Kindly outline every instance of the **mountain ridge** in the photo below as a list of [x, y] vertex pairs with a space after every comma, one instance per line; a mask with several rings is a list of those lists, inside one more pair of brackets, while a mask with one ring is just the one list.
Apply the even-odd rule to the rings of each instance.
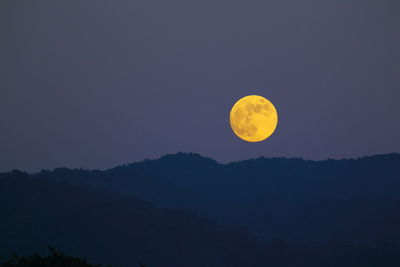
[[[254, 236], [264, 240], [270, 240], [276, 236], [298, 242], [337, 239], [340, 235], [332, 232], [340, 233], [345, 221], [356, 214], [366, 222], [375, 223], [371, 211], [375, 212], [381, 224], [389, 217], [395, 217], [393, 208], [400, 199], [400, 194], [397, 189], [400, 185], [400, 154], [396, 153], [376, 155], [353, 159], [313, 161], [296, 158], [267, 158], [263, 157], [227, 164], [223, 164], [194, 153], [178, 153], [164, 156], [157, 160], [148, 160], [115, 167], [104, 171], [94, 170], [59, 168], [49, 171], [43, 171], [31, 175], [35, 177], [42, 177], [77, 184], [84, 184], [118, 194], [137, 197], [162, 208], [170, 208], [189, 212], [206, 216], [222, 224], [248, 228]], [[332, 225], [330, 231], [322, 221], [329, 218]], [[354, 218], [353, 223], [348, 223], [346, 227], [353, 228], [359, 220]], [[371, 226], [369, 239], [376, 234]], [[307, 226], [306, 221], [313, 227]]]
[[[92, 171], [101, 171], [101, 172], [123, 167], [127, 167], [138, 164], [158, 161], [182, 159], [196, 159], [205, 162], [213, 163], [226, 166], [229, 165], [234, 165], [246, 162], [262, 161], [275, 160], [296, 160], [306, 162], [323, 163], [330, 162], [356, 161], [360, 160], [382, 158], [400, 158], [400, 153], [398, 152], [382, 153], [356, 157], [341, 158], [337, 159], [330, 158], [318, 160], [310, 159], [305, 159], [301, 157], [271, 157], [261, 156], [254, 158], [252, 158], [224, 163], [219, 162], [213, 158], [204, 156], [198, 153], [190, 152], [179, 152], [175, 153], [172, 153], [161, 156], [159, 158], [151, 159], [146, 158], [142, 160], [119, 164], [119, 165], [101, 170], [96, 168], [66, 167], [61, 166], [50, 169], [43, 169], [39, 171], [30, 172], [20, 171], [31, 174], [39, 173], [43, 171], [53, 171], [59, 169], [77, 170]], [[15, 170], [21, 171], [17, 169], [13, 169], [9, 171], [0, 171], [0, 173], [7, 173], [11, 172]]]
[[[91, 223], [101, 222], [97, 231], [85, 239], [85, 244], [93, 244], [90, 238], [96, 239], [100, 232], [105, 230], [108, 241], [118, 242], [111, 234], [114, 230], [126, 242], [126, 246], [139, 235], [144, 243], [143, 248], [136, 246], [138, 250], [137, 257], [149, 250], [158, 253], [160, 258], [169, 257], [161, 251], [167, 250], [178, 258], [180, 252], [168, 246], [168, 242], [179, 242], [178, 250], [184, 248], [184, 242], [190, 242], [195, 247], [199, 245], [204, 253], [214, 253], [207, 248], [207, 242], [217, 242], [216, 247], [223, 253], [235, 253], [236, 246], [227, 246], [232, 238], [239, 247], [243, 237], [248, 247], [245, 257], [252, 255], [259, 261], [266, 262], [262, 250], [257, 244], [267, 244], [269, 258], [275, 259], [275, 253], [282, 251], [281, 257], [286, 258], [286, 253], [306, 256], [308, 263], [303, 265], [289, 264], [271, 264], [266, 266], [324, 266], [321, 262], [313, 265], [313, 246], [324, 255], [326, 249], [331, 261], [340, 261], [335, 266], [357, 266], [347, 264], [347, 256], [338, 256], [333, 248], [338, 244], [364, 244], [357, 247], [352, 247], [351, 257], [361, 254], [367, 263], [374, 257], [368, 251], [381, 255], [382, 248], [369, 248], [377, 242], [385, 248], [390, 244], [387, 257], [392, 257], [392, 247], [400, 249], [400, 216], [398, 210], [400, 203], [400, 154], [396, 153], [376, 155], [353, 159], [314, 161], [297, 158], [257, 158], [224, 165], [195, 153], [179, 153], [164, 156], [157, 160], [147, 160], [104, 170], [58, 168], [30, 174], [16, 170], [0, 174], [0, 196], [5, 214], [3, 234], [16, 249], [23, 240], [16, 242], [6, 229], [11, 228], [16, 234], [24, 229], [32, 229], [33, 236], [26, 230], [27, 240], [42, 242], [57, 236], [58, 227], [64, 227], [63, 211], [68, 214], [71, 233], [86, 235], [85, 230], [90, 228]], [[140, 222], [140, 226], [127, 241], [124, 236], [129, 233], [132, 225]], [[49, 225], [48, 221], [58, 226], [50, 233], [40, 225]], [[157, 235], [165, 235], [164, 248], [157, 245]], [[80, 218], [85, 218], [83, 226], [73, 218], [78, 210]], [[227, 262], [225, 257], [215, 256], [214, 260]], [[36, 219], [33, 229], [28, 222], [32, 219]], [[200, 236], [203, 231], [209, 235], [205, 240]], [[173, 233], [180, 234], [180, 241], [176, 241]], [[231, 234], [224, 229], [240, 229]], [[28, 182], [18, 186], [21, 177]], [[197, 240], [184, 239], [190, 234]], [[81, 250], [90, 253], [90, 246]], [[347, 246], [340, 249], [347, 254]], [[129, 263], [129, 250], [125, 259]], [[240, 266], [253, 266], [242, 262]], [[202, 223], [203, 219], [214, 223]], [[190, 257], [182, 260], [192, 262]], [[131, 207], [139, 207], [140, 212], [136, 210]], [[215, 266], [225, 266], [216, 262]], [[235, 266], [230, 262], [226, 266]], [[146, 261], [151, 263], [151, 256]], [[152, 222], [154, 218], [161, 221]], [[119, 229], [121, 223], [125, 228]], [[129, 222], [124, 221], [129, 216]]]

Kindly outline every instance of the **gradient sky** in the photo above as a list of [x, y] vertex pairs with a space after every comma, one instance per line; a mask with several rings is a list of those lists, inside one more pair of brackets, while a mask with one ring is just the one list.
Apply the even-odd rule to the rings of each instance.
[[[400, 151], [400, 26], [400, 2], [396, 0], [274, 0], [270, 1], [236, 0], [139, 0], [13, 1], [0, 2], [0, 170], [21, 169], [29, 171], [62, 166], [104, 169], [115, 165], [182, 151], [199, 153], [222, 162], [236, 161], [259, 156], [303, 157], [309, 159], [343, 158]], [[248, 94], [259, 94], [271, 100], [279, 112], [278, 129], [271, 138], [261, 143], [246, 143], [235, 136], [229, 127], [229, 110], [236, 100]]]

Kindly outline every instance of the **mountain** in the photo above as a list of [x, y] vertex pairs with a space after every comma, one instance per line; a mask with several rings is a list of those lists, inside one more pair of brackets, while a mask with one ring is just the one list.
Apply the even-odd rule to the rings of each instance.
[[206, 216], [224, 225], [248, 228], [252, 235], [262, 241], [269, 241], [276, 237], [296, 243], [321, 243], [334, 241], [371, 240], [382, 235], [399, 236], [397, 208], [400, 202], [400, 154], [379, 155], [354, 159], [312, 161], [295, 158], [260, 158], [227, 164], [222, 164], [194, 153], [179, 153], [165, 156], [155, 160], [150, 160], [119, 166], [105, 171], [60, 169], [52, 171], [43, 171], [34, 175], [71, 183], [86, 184], [122, 195], [133, 196], [143, 199], [160, 207], [180, 210]]
[[115, 266], [179, 267], [215, 266], [222, 267], [266, 267], [270, 266], [289, 267], [359, 267], [372, 266], [389, 267], [400, 266], [400, 176], [400, 154], [379, 155], [355, 159], [310, 161], [294, 158], [261, 158], [226, 164], [222, 164], [194, 153], [180, 153], [156, 159], [119, 166], [105, 171], [63, 168], [31, 174], [15, 171], [0, 174], [0, 262], [15, 252], [21, 255], [28, 255], [35, 251], [43, 253], [49, 245], [59, 249], [69, 255]]
[[248, 236], [244, 230], [218, 226], [209, 219], [174, 210], [158, 208], [137, 198], [121, 196], [79, 185], [69, 185], [62, 182], [29, 176], [24, 173], [16, 171], [8, 174], [2, 174], [0, 178], [0, 255], [3, 259], [16, 252], [25, 255], [34, 251], [45, 252], [49, 244], [71, 255], [87, 258], [94, 262], [109, 263], [115, 266], [138, 266], [145, 263], [149, 266], [171, 267], [182, 266], [227, 266], [258, 266], [256, 262], [261, 262], [261, 250], [257, 242]]

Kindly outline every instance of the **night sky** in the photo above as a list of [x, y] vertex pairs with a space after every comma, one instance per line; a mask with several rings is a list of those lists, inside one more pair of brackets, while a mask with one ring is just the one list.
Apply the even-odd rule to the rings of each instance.
[[[400, 104], [400, 2], [396, 0], [275, 0], [271, 1], [227, 0], [171, 0], [21, 1], [0, 2], [0, 170], [20, 169], [29, 171], [58, 167], [108, 168], [120, 164], [182, 151], [199, 153], [223, 163], [261, 156], [303, 157], [309, 159], [354, 157], [400, 151]], [[279, 113], [278, 128], [272, 137], [261, 143], [247, 143], [236, 137], [229, 126], [229, 111], [237, 99], [250, 94], [262, 95], [273, 102]]]

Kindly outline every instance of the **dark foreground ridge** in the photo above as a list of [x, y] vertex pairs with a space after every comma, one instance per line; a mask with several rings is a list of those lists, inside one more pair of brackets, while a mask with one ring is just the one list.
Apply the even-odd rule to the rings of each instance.
[[[29, 256], [20, 256], [15, 254], [9, 259], [0, 264], [0, 267], [112, 267], [109, 265], [107, 266], [99, 264], [94, 264], [90, 263], [85, 259], [74, 257], [68, 256], [52, 247], [48, 247], [50, 255], [45, 256], [35, 253]], [[145, 267], [145, 265], [141, 264], [137, 267]]]
[[48, 245], [54, 246], [69, 255], [115, 266], [139, 266], [142, 262], [151, 267], [202, 266], [216, 267], [305, 266], [309, 267], [338, 266], [344, 267], [371, 266], [400, 266], [400, 190], [400, 154], [379, 155], [357, 159], [314, 161], [308, 161], [300, 159], [262, 158], [227, 164], [220, 164], [215, 161], [196, 154], [179, 153], [158, 159], [123, 165], [104, 171], [60, 168], [31, 174], [15, 171], [0, 174], [0, 261], [7, 259], [14, 253], [21, 255], [30, 255], [35, 251], [46, 253]]
[[8, 260], [0, 264], [1, 267], [62, 267], [99, 267], [102, 265], [96, 265], [89, 263], [84, 259], [73, 257], [67, 256], [53, 248], [49, 246], [50, 255], [46, 256], [42, 256], [36, 253], [30, 256], [22, 256], [14, 255]]

